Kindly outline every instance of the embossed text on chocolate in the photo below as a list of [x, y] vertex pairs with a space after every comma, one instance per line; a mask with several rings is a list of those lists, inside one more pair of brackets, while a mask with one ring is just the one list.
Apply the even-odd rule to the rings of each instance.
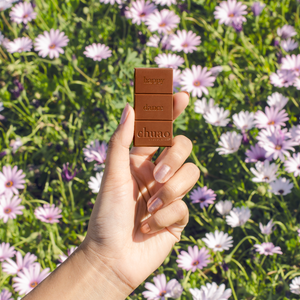
[[144, 75], [144, 84], [156, 84], [160, 85], [164, 83], [162, 82], [166, 79], [151, 78], [146, 78]]

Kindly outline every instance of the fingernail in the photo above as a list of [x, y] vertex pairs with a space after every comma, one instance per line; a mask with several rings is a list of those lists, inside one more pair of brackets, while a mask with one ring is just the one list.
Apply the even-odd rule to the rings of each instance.
[[189, 96], [190, 98], [190, 96], [189, 92], [185, 91], [180, 91], [185, 93]]
[[162, 165], [154, 175], [155, 180], [160, 183], [164, 183], [167, 175], [171, 168], [167, 165], [163, 164], [165, 165]]
[[121, 120], [120, 119], [120, 124], [123, 124], [125, 121], [128, 115], [129, 111], [129, 105], [127, 102], [126, 105], [122, 113]]
[[143, 225], [140, 229], [142, 233], [148, 233], [150, 231], [150, 227], [149, 227], [148, 223], [147, 223]]
[[148, 207], [148, 212], [152, 214], [155, 211], [161, 208], [163, 204], [162, 200], [159, 198], [158, 198], [152, 203], [150, 203], [150, 207]]

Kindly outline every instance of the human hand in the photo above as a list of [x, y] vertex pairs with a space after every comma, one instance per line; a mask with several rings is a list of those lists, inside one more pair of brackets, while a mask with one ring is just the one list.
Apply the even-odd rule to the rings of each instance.
[[[133, 147], [129, 152], [129, 148], [133, 138], [134, 126], [134, 109], [127, 104], [123, 112], [120, 124], [110, 140], [105, 169], [100, 190], [97, 197], [91, 216], [86, 237], [82, 245], [88, 258], [92, 263], [98, 260], [113, 270], [117, 277], [121, 279], [128, 287], [127, 295], [137, 287], [154, 271], [161, 265], [171, 250], [174, 244], [180, 240], [181, 233], [189, 219], [188, 209], [185, 202], [181, 200], [184, 196], [196, 183], [200, 174], [199, 169], [192, 163], [184, 163], [192, 149], [192, 142], [184, 136], [174, 136], [172, 147], [166, 148], [154, 162], [150, 161], [159, 147]], [[188, 104], [189, 98], [185, 91], [173, 95], [173, 114], [174, 120], [181, 114]], [[155, 209], [149, 207], [150, 215], [146, 205], [157, 198], [161, 199], [162, 206], [156, 205]], [[162, 169], [163, 165], [170, 166]]]

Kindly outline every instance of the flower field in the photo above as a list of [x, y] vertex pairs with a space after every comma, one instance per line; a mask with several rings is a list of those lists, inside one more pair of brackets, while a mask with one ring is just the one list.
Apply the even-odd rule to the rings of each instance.
[[249, 1], [173, 0], [36, 0], [30, 1], [0, 0], [0, 288], [0, 300], [20, 299], [27, 294], [62, 263], [84, 240], [89, 220], [100, 186], [104, 170], [108, 143], [120, 120], [122, 111], [127, 102], [133, 107], [133, 90], [134, 68], [143, 67], [173, 68], [174, 92], [185, 91], [190, 93], [189, 105], [173, 124], [174, 135], [186, 135], [193, 143], [193, 150], [187, 161], [195, 163], [201, 171], [199, 181], [184, 198], [189, 210], [190, 219], [181, 237], [161, 266], [126, 299], [239, 300], [273, 300], [300, 299], [300, 47], [300, 1], [294, 0]]

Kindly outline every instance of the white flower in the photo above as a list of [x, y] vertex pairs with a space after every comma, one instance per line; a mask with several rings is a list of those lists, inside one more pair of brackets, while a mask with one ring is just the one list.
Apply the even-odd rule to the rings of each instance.
[[286, 195], [290, 193], [294, 185], [288, 180], [286, 178], [280, 177], [281, 178], [277, 179], [271, 183], [270, 184], [271, 189], [270, 191], [275, 194], [278, 195]]
[[221, 66], [217, 66], [213, 67], [209, 70], [212, 74], [212, 76], [216, 77], [219, 73], [223, 71], [223, 67]]
[[215, 126], [221, 126], [223, 127], [227, 125], [230, 120], [227, 118], [230, 112], [229, 110], [224, 110], [224, 108], [222, 107], [212, 107], [210, 110], [203, 115], [207, 123], [209, 123]]
[[206, 238], [201, 239], [204, 241], [208, 248], [212, 249], [214, 252], [218, 251], [223, 252], [221, 251], [227, 250], [231, 247], [232, 247], [233, 242], [232, 240], [232, 236], [228, 237], [228, 234], [221, 231], [215, 230], [215, 232], [213, 233], [206, 233]]
[[277, 35], [283, 39], [286, 39], [291, 37], [297, 34], [293, 26], [289, 25], [285, 25], [281, 28], [278, 28], [277, 31]]
[[298, 47], [298, 42], [294, 41], [293, 39], [289, 38], [290, 39], [281, 41], [281, 47], [287, 52], [292, 51]]
[[298, 126], [293, 126], [289, 131], [289, 132], [291, 135], [291, 137], [292, 139], [300, 144], [300, 125], [296, 125]]
[[297, 277], [293, 279], [290, 285], [290, 289], [291, 293], [293, 293], [299, 295], [300, 295], [300, 277]]
[[215, 150], [221, 155], [233, 153], [237, 151], [238, 151], [239, 148], [241, 143], [242, 137], [242, 135], [238, 134], [234, 131], [232, 132], [223, 133], [220, 138], [221, 141], [218, 142], [218, 144], [222, 147]]
[[299, 174], [300, 176], [300, 153], [295, 153], [294, 152], [293, 157], [288, 158], [284, 163], [285, 169], [288, 173], [294, 173], [294, 175], [296, 178]]
[[239, 114], [235, 114], [232, 116], [233, 120], [234, 123], [237, 128], [243, 131], [249, 130], [255, 126], [254, 117], [254, 113], [252, 112], [245, 111], [240, 111]]
[[232, 294], [231, 289], [226, 289], [225, 291], [225, 284], [221, 284], [218, 288], [217, 283], [213, 282], [211, 284], [207, 282], [206, 286], [201, 286], [200, 290], [197, 288], [193, 288], [195, 289], [190, 288], [189, 290], [193, 297], [193, 300], [227, 300], [231, 295]]
[[197, 113], [204, 114], [210, 111], [210, 109], [214, 107], [214, 99], [210, 98], [208, 102], [206, 99], [207, 98], [202, 98], [202, 100], [198, 99], [195, 101], [194, 106], [194, 111]]
[[217, 210], [221, 215], [225, 215], [227, 214], [231, 211], [232, 207], [232, 202], [228, 200], [224, 200], [226, 201], [219, 201], [215, 206]]
[[263, 162], [258, 161], [255, 165], [255, 168], [257, 169], [251, 168], [250, 167], [251, 172], [257, 177], [252, 178], [252, 181], [255, 182], [267, 182], [269, 183], [275, 180], [276, 180], [277, 175], [276, 173], [278, 169], [278, 167], [275, 163], [273, 164], [269, 164], [271, 163], [267, 160]]
[[283, 107], [287, 104], [288, 100], [288, 98], [277, 92], [276, 92], [269, 96], [268, 95], [268, 100], [267, 102], [270, 107], [273, 106], [277, 107], [279, 111], [280, 110], [284, 108]]
[[259, 223], [259, 228], [260, 226], [261, 233], [268, 235], [270, 235], [273, 231], [273, 226], [276, 224], [274, 224], [272, 219], [267, 223], [268, 224], [264, 226], [264, 225], [261, 224], [263, 223]]
[[102, 179], [104, 172], [99, 172], [101, 173], [96, 173], [96, 177], [90, 177], [90, 181], [88, 183], [89, 188], [91, 189], [93, 193], [97, 193], [99, 192], [102, 180]]
[[230, 215], [226, 216], [226, 223], [232, 227], [236, 227], [244, 225], [247, 222], [251, 215], [251, 212], [249, 208], [247, 207], [236, 207], [235, 209], [234, 207], [230, 213]]

